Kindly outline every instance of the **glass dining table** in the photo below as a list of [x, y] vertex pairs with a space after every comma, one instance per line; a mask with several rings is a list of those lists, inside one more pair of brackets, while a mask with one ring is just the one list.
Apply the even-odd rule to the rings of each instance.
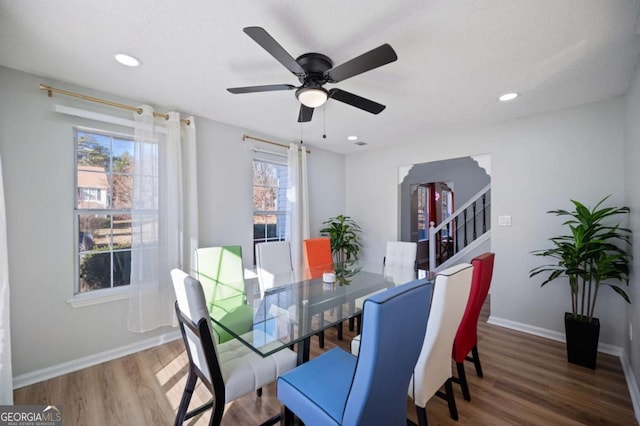
[[266, 279], [252, 278], [244, 280], [244, 293], [233, 295], [231, 304], [229, 296], [209, 303], [214, 308], [210, 310], [214, 328], [228, 334], [260, 355], [265, 357], [292, 345], [297, 345], [298, 365], [309, 360], [310, 337], [326, 329], [356, 316], [362, 312], [364, 300], [375, 293], [421, 278], [426, 279], [426, 273], [412, 268], [394, 268], [350, 262], [319, 267], [303, 272], [304, 279], [296, 280], [292, 273], [271, 275]]

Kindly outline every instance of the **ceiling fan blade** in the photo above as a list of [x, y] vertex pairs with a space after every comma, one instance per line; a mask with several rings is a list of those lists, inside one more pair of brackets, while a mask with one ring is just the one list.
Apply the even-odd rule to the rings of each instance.
[[242, 30], [290, 71], [298, 77], [304, 77], [306, 74], [304, 70], [286, 50], [261, 27], [247, 27]]
[[331, 98], [342, 102], [374, 114], [378, 114], [384, 110], [386, 106], [370, 100], [340, 89], [335, 88], [328, 91]]
[[275, 91], [286, 90], [291, 90], [297, 87], [292, 85], [286, 84], [277, 84], [275, 85], [268, 85], [254, 86], [231, 88], [226, 89], [231, 93], [236, 94], [250, 93], [259, 92]]
[[303, 104], [301, 104], [298, 118], [298, 122], [307, 122], [311, 121], [313, 115], [314, 109], [306, 106]]
[[384, 44], [325, 72], [325, 76], [329, 77], [329, 82], [335, 83], [376, 68], [397, 60], [397, 56], [393, 48], [388, 44]]

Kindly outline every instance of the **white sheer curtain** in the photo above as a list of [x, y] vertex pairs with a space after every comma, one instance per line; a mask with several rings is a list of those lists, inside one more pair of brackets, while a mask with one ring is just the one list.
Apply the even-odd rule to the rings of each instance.
[[290, 242], [292, 259], [297, 280], [302, 278], [302, 264], [303, 258], [302, 245], [302, 241], [309, 238], [309, 208], [308, 197], [307, 156], [306, 149], [299, 149], [298, 145], [293, 143], [289, 145], [288, 154], [288, 181], [287, 198], [290, 205], [290, 219], [287, 223], [285, 238]]
[[197, 196], [195, 154], [195, 124], [191, 116], [189, 125], [181, 125], [179, 113], [171, 112], [166, 123], [166, 133], [153, 131], [161, 121], [154, 122], [152, 107], [142, 105], [142, 114], [133, 113], [137, 124], [135, 132], [136, 148], [134, 156], [132, 203], [132, 243], [131, 282], [128, 325], [130, 331], [143, 332], [162, 326], [177, 326], [174, 309], [175, 296], [170, 277], [170, 269], [177, 268], [190, 271], [190, 255], [198, 245]]
[[13, 405], [13, 399], [12, 368], [11, 347], [10, 322], [10, 316], [9, 312], [10, 308], [8, 264], [7, 238], [6, 227], [6, 216], [3, 185], [1, 158], [0, 160], [0, 405]]

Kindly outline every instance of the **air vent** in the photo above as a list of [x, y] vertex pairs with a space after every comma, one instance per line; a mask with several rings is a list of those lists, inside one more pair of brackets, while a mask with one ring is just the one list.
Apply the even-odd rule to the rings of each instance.
[[364, 146], [368, 144], [367, 143], [363, 141], [358, 141], [353, 144], [360, 146]]

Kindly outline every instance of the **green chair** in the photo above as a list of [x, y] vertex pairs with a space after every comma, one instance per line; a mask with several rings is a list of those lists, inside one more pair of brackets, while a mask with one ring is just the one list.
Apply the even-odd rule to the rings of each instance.
[[[253, 318], [253, 309], [247, 304], [241, 246], [203, 247], [195, 250], [193, 275], [202, 285], [205, 296], [206, 305], [210, 315], [218, 321], [223, 322], [225, 326], [240, 335], [252, 330]], [[234, 338], [231, 334], [217, 324], [213, 323], [213, 331], [218, 343], [223, 343]]]

